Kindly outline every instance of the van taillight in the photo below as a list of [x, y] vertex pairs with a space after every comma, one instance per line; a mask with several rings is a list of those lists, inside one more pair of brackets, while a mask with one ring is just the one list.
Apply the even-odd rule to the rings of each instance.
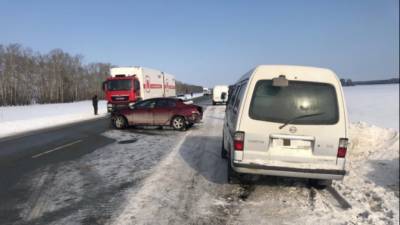
[[347, 150], [348, 140], [347, 138], [340, 138], [339, 140], [339, 144], [337, 153], [337, 157], [340, 158], [344, 158], [346, 155]]
[[244, 132], [238, 131], [239, 132], [235, 132], [234, 137], [234, 150], [238, 151], [242, 151], [244, 148]]

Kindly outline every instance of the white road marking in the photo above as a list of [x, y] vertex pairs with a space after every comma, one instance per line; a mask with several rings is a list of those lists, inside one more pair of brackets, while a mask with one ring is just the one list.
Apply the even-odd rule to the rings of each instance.
[[78, 143], [82, 142], [82, 140], [78, 140], [61, 146], [59, 146], [53, 149], [37, 154], [33, 156], [32, 157], [32, 158], [36, 158], [46, 154], [48, 154], [55, 151], [59, 150], [63, 148], [71, 146]]

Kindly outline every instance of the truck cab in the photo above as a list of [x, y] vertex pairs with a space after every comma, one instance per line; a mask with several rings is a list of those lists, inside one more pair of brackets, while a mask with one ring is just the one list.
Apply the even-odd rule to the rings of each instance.
[[117, 109], [126, 108], [129, 104], [133, 104], [141, 99], [140, 83], [136, 76], [117, 75], [114, 77], [109, 77], [103, 84], [103, 89], [106, 93], [107, 107], [107, 112], [111, 112]]

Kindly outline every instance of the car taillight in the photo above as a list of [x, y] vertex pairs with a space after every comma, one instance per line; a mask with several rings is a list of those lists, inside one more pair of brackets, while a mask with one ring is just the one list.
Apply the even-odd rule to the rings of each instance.
[[234, 150], [238, 151], [242, 151], [244, 148], [244, 132], [238, 131], [239, 132], [235, 132], [234, 137]]
[[339, 140], [339, 144], [337, 153], [337, 157], [340, 158], [344, 158], [346, 155], [347, 150], [348, 140], [347, 138], [340, 138]]

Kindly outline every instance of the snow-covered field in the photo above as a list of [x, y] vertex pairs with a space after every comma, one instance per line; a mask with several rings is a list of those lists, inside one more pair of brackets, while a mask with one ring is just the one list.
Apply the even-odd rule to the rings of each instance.
[[367, 123], [382, 127], [395, 129], [399, 132], [399, 84], [389, 84], [387, 85], [369, 85], [348, 87], [344, 87], [345, 96], [350, 120], [352, 122], [367, 122]]
[[96, 117], [93, 112], [92, 101], [81, 101], [79, 102], [51, 104], [40, 104], [25, 106], [14, 106], [0, 107], [0, 138], [3, 137], [19, 133], [66, 124], [105, 116], [107, 110], [106, 105], [106, 101], [99, 101], [98, 108], [98, 115]]

